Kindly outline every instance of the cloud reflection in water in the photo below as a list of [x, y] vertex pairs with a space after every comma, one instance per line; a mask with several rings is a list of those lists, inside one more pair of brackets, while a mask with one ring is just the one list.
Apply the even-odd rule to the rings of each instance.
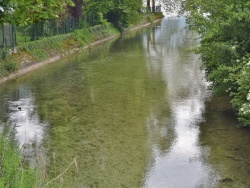
[[[162, 23], [161, 29], [156, 29], [154, 38], [150, 37], [152, 42], [144, 44], [149, 55], [147, 67], [150, 74], [156, 74], [160, 75], [166, 84], [166, 97], [165, 102], [170, 108], [170, 112], [163, 117], [158, 115], [153, 108], [147, 124], [149, 142], [152, 146], [152, 158], [146, 174], [144, 185], [146, 187], [163, 188], [167, 187], [172, 188], [176, 188], [211, 187], [215, 187], [217, 176], [212, 169], [205, 161], [207, 151], [199, 145], [199, 125], [203, 120], [203, 113], [205, 109], [205, 101], [209, 94], [206, 88], [207, 84], [204, 79], [204, 73], [200, 69], [200, 62], [197, 56], [185, 50], [193, 47], [196, 43], [194, 39], [196, 37], [186, 28], [185, 19], [164, 19]], [[165, 129], [165, 135], [160, 135], [161, 131], [155, 131]]]
[[[9, 131], [13, 136], [19, 146], [22, 150], [22, 153], [26, 159], [28, 159], [31, 165], [35, 165], [36, 158], [35, 156], [43, 154], [42, 148], [44, 133], [48, 123], [40, 122], [39, 117], [36, 111], [35, 105], [35, 101], [34, 97], [31, 93], [26, 91], [26, 95], [22, 96], [16, 100], [8, 101], [9, 111], [10, 111], [8, 119]], [[23, 87], [18, 91], [23, 91]]]

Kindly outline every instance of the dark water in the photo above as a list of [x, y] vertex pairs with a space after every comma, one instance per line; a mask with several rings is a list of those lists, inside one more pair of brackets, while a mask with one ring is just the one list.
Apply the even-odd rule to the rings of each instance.
[[63, 187], [131, 187], [166, 188], [219, 187], [250, 187], [250, 131], [237, 128], [237, 122], [226, 97], [216, 97], [211, 98], [207, 88], [208, 83], [204, 80], [204, 72], [200, 70], [200, 59], [189, 50], [197, 45], [196, 35], [189, 31], [183, 19], [164, 19], [161, 23], [151, 28], [140, 30], [93, 48], [90, 52], [83, 52], [42, 68], [32, 73], [1, 85], [0, 90], [0, 113], [1, 129], [9, 132], [13, 138], [22, 148], [23, 154], [32, 165], [45, 165], [47, 174], [52, 178], [62, 173], [68, 168], [57, 182]]

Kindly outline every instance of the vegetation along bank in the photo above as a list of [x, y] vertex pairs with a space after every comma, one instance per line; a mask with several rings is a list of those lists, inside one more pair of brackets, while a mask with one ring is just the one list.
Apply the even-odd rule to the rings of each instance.
[[201, 45], [195, 51], [200, 54], [206, 72], [207, 78], [211, 83], [211, 89], [218, 93], [226, 93], [230, 96], [232, 104], [238, 117], [241, 126], [250, 126], [250, 39], [250, 4], [248, 0], [221, 0], [223, 1], [213, 0], [208, 1], [204, 0], [185, 0], [185, 8], [188, 13], [187, 15], [187, 19], [191, 28], [197, 32], [201, 37]]

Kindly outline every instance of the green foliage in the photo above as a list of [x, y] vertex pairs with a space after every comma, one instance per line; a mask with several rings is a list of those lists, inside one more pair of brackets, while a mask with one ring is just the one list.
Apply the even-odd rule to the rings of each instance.
[[6, 7], [9, 9], [12, 9], [12, 11], [4, 12], [5, 22], [12, 23], [13, 23], [17, 25], [25, 25], [29, 23], [33, 23], [51, 18], [56, 18], [66, 11], [66, 6], [68, 5], [72, 6], [75, 4], [70, 0], [41, 0], [37, 1], [29, 0], [9, 0], [9, 2]]
[[235, 78], [238, 88], [237, 86], [237, 90], [235, 92], [231, 92], [232, 102], [233, 105], [238, 113], [240, 122], [245, 126], [249, 126], [250, 120], [250, 59], [248, 55], [248, 58], [243, 58], [243, 62], [241, 63], [245, 66], [238, 72], [236, 79]]
[[103, 18], [103, 14], [99, 12], [98, 13], [98, 19], [101, 25], [106, 25], [107, 24], [107, 20]]
[[20, 156], [19, 151], [17, 151], [13, 145], [11, 145], [9, 140], [5, 139], [1, 136], [0, 141], [0, 187], [10, 188], [14, 188], [19, 187], [17, 188], [35, 187], [36, 183], [36, 174], [34, 170], [30, 168], [27, 168], [22, 159]]
[[249, 101], [247, 100], [250, 87], [250, 76], [248, 61], [249, 61], [250, 47], [250, 2], [246, 0], [240, 0], [236, 1], [232, 0], [220, 0], [222, 1], [212, 0], [208, 1], [204, 0], [186, 0], [186, 9], [188, 12], [187, 20], [190, 25], [191, 29], [195, 30], [201, 37], [201, 44], [197, 51], [201, 56], [207, 75], [208, 80], [212, 82], [212, 88], [218, 92], [223, 92], [227, 91], [231, 97], [231, 101], [237, 113], [241, 123], [246, 126], [250, 126]]
[[17, 61], [13, 60], [8, 60], [10, 61], [3, 61], [3, 67], [7, 72], [11, 73], [17, 71], [19, 67], [19, 63]]
[[8, 56], [8, 48], [4, 47], [2, 48], [0, 48], [0, 61], [2, 59], [3, 60], [7, 58]]
[[83, 47], [84, 45], [89, 44], [92, 40], [92, 36], [88, 28], [83, 28], [85, 29], [76, 30], [74, 31], [73, 36], [75, 40], [79, 43], [79, 47]]
[[97, 25], [92, 27], [81, 29], [74, 31], [73, 36], [75, 40], [79, 43], [79, 47], [83, 47], [85, 45], [89, 45], [90, 43], [108, 36], [115, 35], [119, 34], [119, 32], [117, 29], [116, 30], [112, 24], [107, 22], [103, 25]]
[[103, 21], [101, 17], [100, 16], [102, 14], [107, 16], [108, 21], [112, 22], [120, 29], [129, 27], [130, 24], [134, 24], [140, 21], [140, 10], [142, 7], [142, 1], [140, 0], [133, 0], [135, 1], [127, 0], [111, 0], [113, 1], [107, 0], [100, 1], [98, 0], [87, 0], [89, 1], [85, 1], [86, 7], [86, 12], [89, 14], [94, 14], [98, 13], [100, 23], [103, 24], [102, 21]]
[[88, 14], [93, 14], [100, 13], [105, 14], [114, 7], [114, 0], [101, 0], [103, 1], [97, 0], [86, 0], [84, 1], [85, 7], [85, 12]]
[[11, 57], [8, 52], [8, 48], [3, 48], [1, 49], [0, 50], [0, 76], [4, 76], [8, 74], [9, 73], [11, 73], [17, 71], [19, 67], [19, 63], [15, 60], [12, 58]]

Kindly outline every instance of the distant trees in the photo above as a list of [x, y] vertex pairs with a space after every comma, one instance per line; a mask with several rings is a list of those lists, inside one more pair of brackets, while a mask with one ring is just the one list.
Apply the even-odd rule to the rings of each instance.
[[187, 19], [191, 29], [195, 30], [201, 37], [201, 46], [196, 50], [201, 56], [206, 72], [208, 80], [212, 82], [212, 88], [218, 92], [226, 92], [230, 95], [232, 103], [235, 109], [241, 124], [245, 126], [250, 126], [250, 39], [250, 4], [249, 0], [200, 0], [186, 0], [186, 4], [185, 8], [188, 13]]
[[[155, 12], [156, 11], [155, 8], [155, 0], [147, 0], [147, 9], [150, 11]], [[152, 5], [153, 6], [151, 6], [151, 5]], [[151, 8], [152, 7], [152, 10]]]

